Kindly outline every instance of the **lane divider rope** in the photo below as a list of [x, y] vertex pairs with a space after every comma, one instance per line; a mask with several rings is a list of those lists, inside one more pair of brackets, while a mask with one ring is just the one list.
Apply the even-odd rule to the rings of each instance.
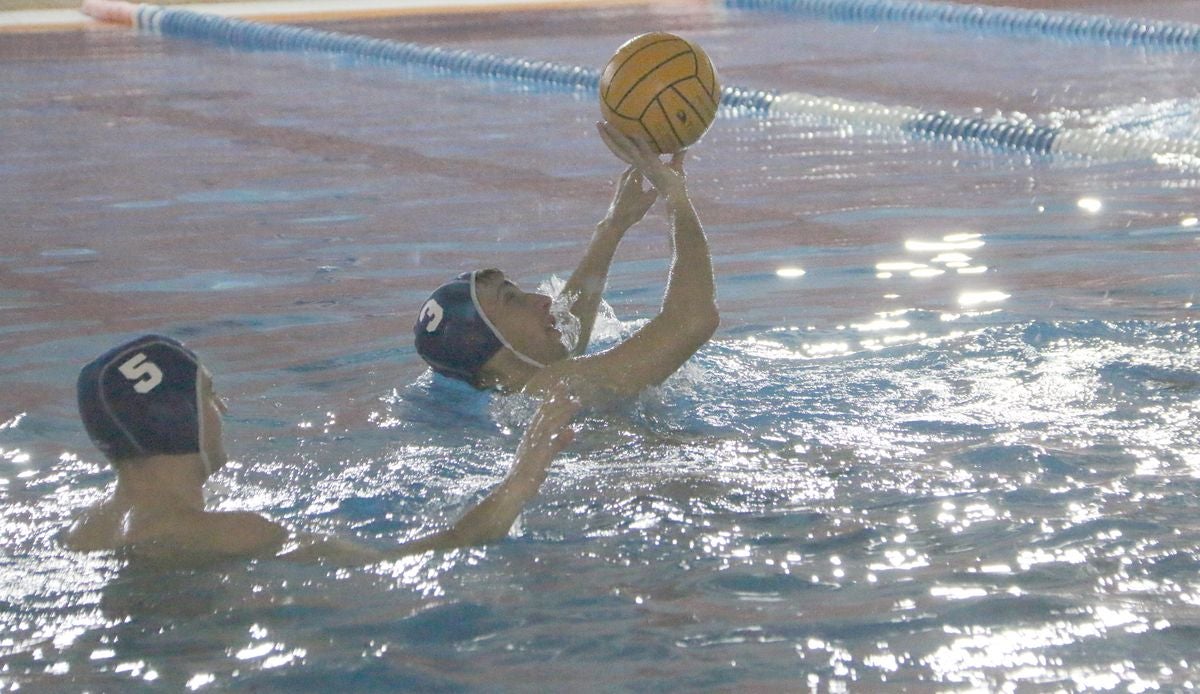
[[[122, 0], [85, 0], [82, 10], [90, 16], [166, 36], [193, 39], [244, 49], [300, 52], [346, 56], [369, 63], [413, 66], [478, 78], [504, 80], [593, 93], [598, 92], [600, 72], [593, 68], [346, 34], [303, 27], [262, 23], [169, 7], [129, 3]], [[1064, 154], [1116, 160], [1147, 159], [1200, 168], [1200, 143], [1043, 126], [1023, 120], [964, 117], [942, 112], [925, 112], [906, 106], [891, 106], [804, 94], [725, 86], [720, 99], [726, 115], [802, 117], [875, 127], [889, 127], [926, 137], [963, 140], [989, 146], [1045, 154]]]
[[1049, 38], [1073, 42], [1089, 42], [1160, 49], [1183, 52], [1200, 52], [1200, 25], [1192, 23], [1117, 17], [1061, 11], [1048, 11], [919, 0], [726, 0], [726, 6], [734, 9], [774, 11], [848, 22], [899, 23], [918, 24], [1015, 36]]

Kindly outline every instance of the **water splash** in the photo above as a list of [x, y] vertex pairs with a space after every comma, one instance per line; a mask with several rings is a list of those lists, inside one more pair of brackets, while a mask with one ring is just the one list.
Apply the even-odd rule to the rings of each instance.
[[1048, 119], [1062, 127], [1070, 127], [1095, 130], [1107, 133], [1122, 133], [1157, 138], [1165, 138], [1181, 140], [1193, 140], [1200, 136], [1200, 98], [1188, 97], [1151, 101], [1143, 99], [1132, 103], [1091, 109], [1060, 109], [1049, 114]]
[[578, 298], [578, 294], [574, 293], [564, 294], [565, 281], [555, 275], [553, 275], [539, 285], [538, 292], [548, 294], [552, 299], [550, 313], [560, 334], [560, 340], [569, 353], [574, 353], [578, 345], [581, 332], [581, 321], [570, 310]]

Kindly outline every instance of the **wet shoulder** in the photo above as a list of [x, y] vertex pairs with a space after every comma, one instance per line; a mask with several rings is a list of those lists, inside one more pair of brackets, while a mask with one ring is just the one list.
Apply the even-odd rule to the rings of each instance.
[[608, 371], [612, 365], [599, 358], [605, 353], [600, 353], [575, 357], [557, 362], [544, 368], [529, 381], [522, 390], [523, 394], [534, 397], [542, 398], [560, 385], [565, 385], [570, 394], [588, 406], [602, 405], [628, 395], [619, 388], [620, 379]]
[[280, 525], [258, 514], [249, 512], [226, 512], [188, 511], [144, 520], [136, 530], [126, 535], [127, 550], [131, 558], [158, 563], [179, 564], [204, 563], [234, 558], [249, 558], [274, 555], [282, 546], [287, 537], [287, 531]]
[[75, 551], [100, 551], [117, 549], [124, 544], [121, 530], [125, 514], [129, 508], [120, 506], [110, 501], [106, 501], [84, 510], [66, 527], [61, 530], [56, 538], [63, 547]]

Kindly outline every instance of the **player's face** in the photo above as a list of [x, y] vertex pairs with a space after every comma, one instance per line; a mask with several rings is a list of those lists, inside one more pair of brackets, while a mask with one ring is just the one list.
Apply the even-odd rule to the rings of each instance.
[[561, 335], [550, 312], [551, 298], [547, 295], [524, 291], [497, 270], [478, 272], [476, 285], [477, 297], [488, 318], [508, 341], [518, 350], [543, 364], [547, 364], [568, 357], [567, 352], [561, 341]]
[[212, 472], [221, 468], [227, 461], [222, 438], [222, 417], [227, 411], [224, 401], [214, 391], [211, 377], [206, 370], [201, 369], [200, 381], [201, 397], [202, 438], [200, 443], [202, 451], [207, 458]]

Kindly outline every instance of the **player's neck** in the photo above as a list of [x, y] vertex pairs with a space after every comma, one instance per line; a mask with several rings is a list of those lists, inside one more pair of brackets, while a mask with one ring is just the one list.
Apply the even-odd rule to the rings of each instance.
[[158, 455], [123, 462], [117, 469], [117, 486], [113, 497], [136, 507], [148, 508], [160, 508], [167, 507], [200, 510], [204, 509], [203, 485], [204, 481], [203, 462], [198, 454]]
[[521, 391], [542, 369], [526, 363], [514, 357], [505, 350], [502, 357], [498, 353], [499, 363], [489, 364], [488, 374], [485, 385], [493, 386], [506, 393], [516, 393]]

